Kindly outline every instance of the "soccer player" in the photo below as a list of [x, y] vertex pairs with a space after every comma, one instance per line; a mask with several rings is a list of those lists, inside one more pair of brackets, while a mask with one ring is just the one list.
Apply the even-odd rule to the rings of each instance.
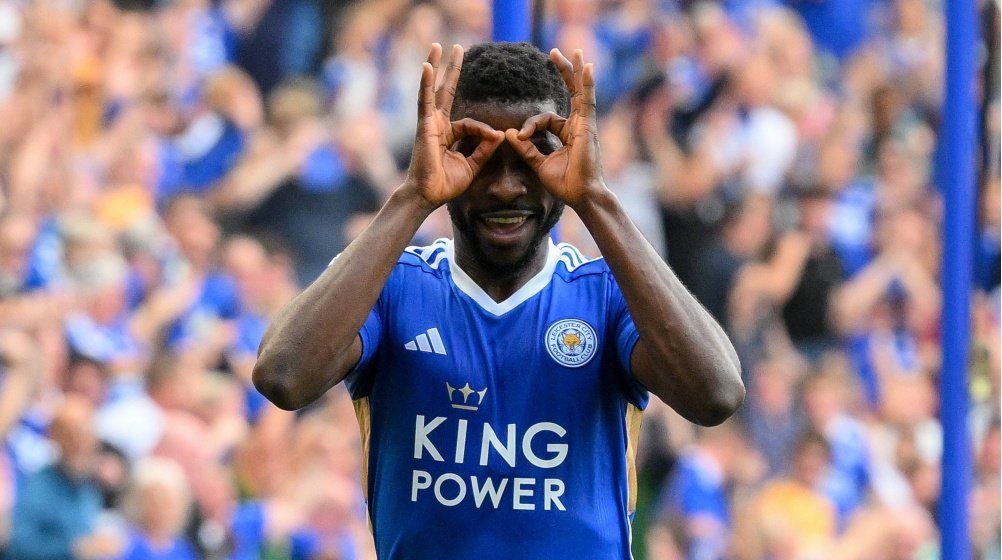
[[[603, 181], [596, 130], [594, 69], [577, 50], [570, 61], [556, 49], [547, 56], [527, 44], [494, 43], [474, 46], [468, 55], [456, 44], [447, 67], [441, 68], [442, 48], [434, 44], [421, 76], [418, 131], [407, 177], [364, 231], [317, 280], [280, 312], [263, 339], [253, 379], [261, 392], [283, 409], [301, 408], [344, 379], [354, 402], [363, 440], [363, 481], [378, 557], [389, 559], [630, 558], [630, 523], [636, 491], [634, 459], [641, 414], [652, 392], [693, 422], [713, 426], [730, 416], [745, 397], [736, 355], [724, 332], [683, 286], [638, 231]], [[569, 245], [553, 245], [548, 235], [566, 204], [577, 211], [605, 258], [590, 261]], [[422, 248], [406, 246], [429, 213], [447, 203], [455, 236]]]

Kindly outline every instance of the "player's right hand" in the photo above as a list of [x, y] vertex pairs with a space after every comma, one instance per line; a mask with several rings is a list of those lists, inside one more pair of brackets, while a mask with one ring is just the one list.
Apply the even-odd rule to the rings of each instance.
[[[417, 134], [409, 169], [403, 188], [414, 189], [428, 207], [435, 208], [462, 194], [482, 167], [504, 140], [504, 133], [474, 119], [466, 118], [454, 122], [449, 121], [465, 50], [459, 45], [454, 44], [441, 88], [435, 88], [439, 75], [442, 56], [442, 46], [434, 42], [427, 60], [423, 65], [420, 84]], [[472, 136], [479, 140], [472, 152], [467, 156], [453, 149], [459, 140]]]

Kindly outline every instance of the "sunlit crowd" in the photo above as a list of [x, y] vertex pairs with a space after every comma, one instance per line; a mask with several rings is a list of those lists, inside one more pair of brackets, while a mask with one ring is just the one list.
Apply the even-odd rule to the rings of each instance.
[[[254, 389], [250, 375], [269, 319], [311, 281], [364, 227], [405, 173], [414, 136], [421, 65], [432, 42], [471, 45], [491, 39], [491, 0], [0, 0], [0, 439], [0, 558], [10, 560], [103, 559], [374, 559], [361, 480], [361, 441], [351, 401], [342, 386], [299, 412], [280, 411]], [[580, 49], [595, 66], [604, 177], [645, 235], [732, 338], [741, 360], [748, 399], [735, 417], [715, 429], [692, 426], [655, 398], [645, 412], [638, 460], [640, 493], [633, 533], [634, 558], [657, 560], [931, 560], [941, 558], [935, 513], [940, 500], [944, 432], [938, 419], [942, 323], [942, 187], [937, 181], [937, 133], [942, 114], [945, 38], [941, 0], [720, 0], [549, 0], [534, 38], [542, 48]], [[1000, 558], [1000, 190], [998, 1], [978, 1], [985, 39], [979, 44], [977, 189], [978, 205], [968, 378], [971, 453], [970, 540], [978, 559]], [[592, 257], [600, 256], [582, 223], [569, 210], [552, 234]], [[423, 224], [414, 244], [452, 235], [444, 207]]]

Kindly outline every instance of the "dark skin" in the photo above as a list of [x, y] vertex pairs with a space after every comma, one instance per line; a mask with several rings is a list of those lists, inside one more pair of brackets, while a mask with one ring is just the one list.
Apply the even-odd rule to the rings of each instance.
[[602, 177], [596, 129], [594, 70], [577, 50], [569, 61], [556, 49], [549, 54], [571, 92], [571, 109], [567, 118], [555, 115], [553, 102], [505, 104], [483, 103], [452, 105], [464, 50], [454, 45], [441, 89], [433, 90], [441, 70], [442, 48], [435, 44], [422, 71], [417, 139], [406, 181], [393, 194], [369, 226], [316, 281], [283, 309], [265, 334], [254, 373], [255, 386], [276, 405], [291, 410], [307, 405], [344, 378], [361, 356], [359, 331], [397, 260], [425, 218], [437, 207], [449, 203], [454, 220], [457, 263], [497, 302], [506, 299], [542, 268], [546, 258], [548, 222], [563, 203], [575, 210], [592, 235], [619, 284], [640, 336], [630, 358], [635, 379], [689, 420], [702, 425], [718, 425], [739, 407], [745, 394], [736, 353], [722, 329], [686, 289], [632, 223]]

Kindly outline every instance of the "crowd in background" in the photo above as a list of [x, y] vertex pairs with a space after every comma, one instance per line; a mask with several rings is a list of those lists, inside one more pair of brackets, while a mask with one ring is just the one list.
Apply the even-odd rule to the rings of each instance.
[[[341, 387], [297, 414], [278, 410], [253, 389], [250, 373], [268, 318], [308, 284], [359, 231], [401, 179], [413, 139], [420, 65], [433, 41], [471, 45], [491, 38], [490, 0], [214, 0], [0, 0], [0, 439], [0, 558], [41, 559], [373, 559], [360, 480], [360, 438], [350, 399]], [[920, 560], [940, 558], [934, 512], [940, 497], [942, 430], [937, 418], [940, 361], [942, 185], [935, 183], [935, 147], [943, 93], [944, 29], [939, 0], [549, 0], [538, 39], [543, 48], [582, 49], [596, 69], [605, 180], [677, 274], [726, 328], [739, 352], [749, 396], [737, 416], [718, 428], [695, 428], [655, 399], [645, 414], [638, 461], [641, 494], [633, 532], [637, 559]], [[1000, 558], [1000, 226], [998, 2], [979, 2], [987, 40], [981, 43], [979, 193], [969, 381], [973, 466], [970, 537], [979, 559]], [[553, 235], [598, 256], [587, 232], [569, 210]], [[416, 244], [452, 234], [444, 209], [425, 222]]]

